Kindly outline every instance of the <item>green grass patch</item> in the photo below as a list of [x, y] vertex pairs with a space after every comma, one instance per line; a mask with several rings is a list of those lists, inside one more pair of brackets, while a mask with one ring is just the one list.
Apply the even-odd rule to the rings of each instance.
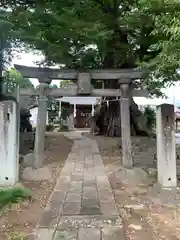
[[0, 210], [7, 206], [11, 206], [14, 203], [18, 203], [16, 202], [22, 201], [26, 199], [31, 199], [32, 195], [31, 191], [25, 188], [10, 188], [6, 189], [0, 189]]

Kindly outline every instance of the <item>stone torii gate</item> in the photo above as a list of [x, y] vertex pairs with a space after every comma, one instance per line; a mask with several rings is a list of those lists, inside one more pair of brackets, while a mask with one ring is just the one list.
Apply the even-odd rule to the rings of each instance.
[[[47, 96], [55, 97], [70, 96], [113, 96], [120, 97], [121, 117], [122, 146], [123, 166], [126, 167], [132, 167], [133, 165], [131, 150], [130, 121], [129, 102], [131, 96], [147, 96], [147, 91], [143, 90], [132, 89], [132, 84], [133, 80], [141, 78], [141, 72], [138, 72], [132, 69], [126, 70], [91, 70], [88, 72], [81, 73], [74, 70], [66, 70], [43, 68], [35, 68], [16, 65], [16, 69], [20, 71], [23, 77], [38, 78], [40, 85], [39, 90], [26, 89], [28, 90], [19, 89], [16, 95], [16, 101], [11, 99], [2, 101], [0, 103], [0, 130], [1, 134], [0, 141], [0, 156], [1, 160], [0, 177], [0, 185], [13, 185], [19, 180], [19, 162], [18, 164], [19, 132], [18, 130], [19, 126], [19, 95], [30, 95], [39, 96], [38, 121], [36, 132], [36, 136], [34, 154], [35, 159], [33, 167], [41, 170], [43, 166], [45, 129], [46, 125]], [[157, 158], [158, 182], [164, 187], [177, 187], [176, 166], [175, 137], [174, 130], [174, 105], [164, 104], [157, 107], [157, 115], [156, 119], [157, 123]], [[91, 80], [119, 80], [119, 89], [93, 89], [91, 85]], [[60, 79], [77, 80], [77, 87], [64, 89], [50, 89], [49, 85], [53, 79]]]
[[[123, 160], [123, 166], [126, 167], [131, 168], [133, 165], [131, 150], [130, 116], [129, 107], [129, 99], [131, 96], [142, 97], [146, 97], [149, 93], [145, 90], [141, 90], [133, 89], [130, 87], [133, 80], [142, 78], [142, 73], [133, 69], [124, 69], [118, 70], [100, 69], [90, 70], [87, 72], [79, 72], [75, 70], [52, 69], [48, 68], [32, 67], [28, 67], [19, 65], [15, 65], [15, 68], [20, 72], [23, 77], [33, 78], [37, 78], [40, 84], [38, 90], [27, 89], [20, 89], [20, 95], [32, 95], [39, 96], [39, 100], [38, 115], [36, 132], [35, 141], [35, 147], [34, 152], [35, 160], [34, 167], [37, 168], [42, 167], [43, 163], [44, 145], [44, 141], [46, 124], [47, 96], [56, 98], [64, 96], [105, 96], [120, 97], [121, 119], [122, 152]], [[91, 80], [109, 80], [111, 81], [118, 80], [120, 86], [119, 89], [93, 89], [91, 84]], [[69, 80], [77, 81], [77, 88], [55, 89], [48, 88], [50, 83], [51, 83], [52, 79]]]

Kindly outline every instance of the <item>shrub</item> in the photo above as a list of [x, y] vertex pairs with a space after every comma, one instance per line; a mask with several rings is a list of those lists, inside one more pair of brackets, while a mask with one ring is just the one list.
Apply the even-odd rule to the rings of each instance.
[[146, 125], [148, 129], [153, 130], [153, 129], [155, 125], [156, 115], [155, 110], [148, 106], [145, 108], [145, 109], [143, 114], [145, 119]]

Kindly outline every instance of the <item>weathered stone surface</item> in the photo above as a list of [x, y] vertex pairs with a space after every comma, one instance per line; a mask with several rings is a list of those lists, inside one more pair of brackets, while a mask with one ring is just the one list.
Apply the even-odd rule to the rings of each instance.
[[39, 229], [37, 230], [32, 234], [28, 237], [28, 240], [51, 240], [53, 237], [54, 229]]
[[112, 226], [109, 228], [107, 227], [102, 229], [102, 240], [126, 240], [123, 229], [122, 227]]
[[40, 227], [47, 228], [51, 228], [56, 226], [59, 220], [60, 215], [62, 210], [62, 205], [59, 204], [59, 206], [54, 208], [51, 204], [48, 208], [45, 208], [42, 215], [38, 225]]
[[135, 168], [131, 169], [124, 169], [120, 171], [116, 172], [115, 173], [115, 177], [123, 183], [131, 185], [135, 185], [145, 183], [148, 179], [148, 175], [143, 169], [139, 168]]
[[86, 240], [84, 239], [89, 240], [93, 240], [91, 239], [96, 240], [100, 240], [101, 236], [100, 229], [90, 228], [80, 228], [79, 231], [78, 236], [78, 240]]
[[110, 216], [118, 216], [119, 214], [117, 210], [116, 206], [114, 202], [108, 202], [110, 203], [104, 202], [100, 202], [100, 208], [103, 215]]
[[52, 174], [49, 169], [48, 167], [44, 167], [36, 169], [34, 169], [31, 167], [26, 167], [23, 172], [22, 177], [25, 180], [40, 181], [44, 180], [48, 180], [52, 179]]
[[81, 194], [77, 193], [78, 194], [74, 193], [70, 193], [67, 195], [66, 202], [77, 202], [81, 203], [81, 198], [82, 198]]
[[29, 167], [33, 167], [34, 161], [35, 160], [34, 157], [34, 153], [29, 153], [23, 156], [23, 163], [22, 161], [23, 166], [27, 167], [31, 166]]
[[66, 202], [64, 205], [63, 209], [63, 213], [64, 217], [66, 215], [79, 215], [80, 213], [81, 207], [81, 203], [79, 202]]
[[67, 193], [63, 191], [54, 191], [51, 196], [50, 201], [51, 207], [52, 205], [55, 209], [57, 206], [57, 209], [60, 204], [65, 202], [66, 197]]
[[67, 229], [63, 231], [64, 230], [60, 231], [56, 231], [56, 233], [54, 239], [55, 240], [76, 240], [76, 238], [77, 240], [78, 230], [74, 228], [72, 229]]

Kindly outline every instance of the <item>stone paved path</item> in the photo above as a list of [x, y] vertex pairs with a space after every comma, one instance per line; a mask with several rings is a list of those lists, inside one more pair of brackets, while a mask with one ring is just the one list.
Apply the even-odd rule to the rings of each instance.
[[72, 136], [69, 132], [67, 137], [74, 139], [74, 144], [62, 171], [56, 186], [39, 223], [37, 231], [38, 236], [33, 239], [52, 240], [99, 240], [125, 240], [121, 219], [117, 210], [111, 187], [107, 176], [105, 172], [104, 166], [95, 140], [92, 140], [80, 135], [80, 133], [74, 132]]

